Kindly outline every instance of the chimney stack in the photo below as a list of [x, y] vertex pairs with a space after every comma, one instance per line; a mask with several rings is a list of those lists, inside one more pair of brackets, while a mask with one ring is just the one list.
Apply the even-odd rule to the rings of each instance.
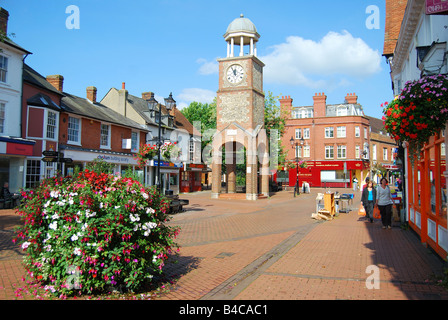
[[93, 86], [90, 86], [86, 88], [87, 98], [89, 100], [93, 103], [96, 103], [97, 93], [97, 88]]
[[327, 95], [326, 97], [325, 93], [316, 93], [313, 97], [314, 105], [313, 103], [314, 109], [314, 117], [325, 117], [326, 115], [326, 103]]
[[63, 92], [63, 85], [64, 77], [61, 75], [50, 75], [46, 77], [46, 80], [54, 87], [58, 90], [58, 91]]
[[280, 98], [279, 100], [280, 104], [280, 108], [282, 113], [286, 113], [287, 118], [291, 118], [292, 116], [291, 111], [292, 113], [292, 107], [293, 99], [289, 96], [282, 96], [281, 100]]
[[357, 104], [357, 98], [358, 98], [355, 93], [349, 94], [351, 93], [348, 93], [345, 98], [346, 102], [349, 104]]
[[7, 35], [7, 28], [9, 16], [9, 12], [3, 8], [0, 7], [0, 32], [4, 34], [5, 35]]
[[152, 92], [143, 92], [142, 95], [142, 99], [146, 100], [147, 101], [151, 99], [151, 96]]
[[118, 112], [123, 115], [126, 116], [127, 112], [127, 104], [128, 92], [125, 88], [125, 82], [123, 82], [122, 85], [122, 89], [118, 91]]

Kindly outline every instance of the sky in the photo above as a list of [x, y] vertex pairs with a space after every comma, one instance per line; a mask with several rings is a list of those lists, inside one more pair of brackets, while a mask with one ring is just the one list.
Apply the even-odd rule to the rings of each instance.
[[159, 103], [171, 93], [180, 109], [194, 102], [211, 103], [218, 89], [218, 58], [226, 58], [227, 46], [223, 36], [229, 24], [242, 14], [253, 22], [261, 36], [257, 45], [258, 57], [266, 65], [264, 69], [264, 91], [275, 96], [291, 96], [294, 106], [312, 106], [314, 93], [325, 92], [328, 104], [343, 103], [347, 93], [356, 93], [366, 115], [382, 118], [381, 104], [392, 99], [390, 68], [382, 54], [383, 50], [385, 18], [385, 0], [327, 0], [313, 1], [291, 0], [40, 0], [0, 0], [0, 6], [9, 11], [8, 34], [13, 33], [12, 40], [32, 53], [24, 61], [43, 76], [59, 74], [64, 76], [64, 91], [82, 97], [86, 97], [86, 88], [94, 85], [98, 90], [97, 96], [100, 101], [112, 87], [120, 89], [124, 81], [128, 93], [140, 97], [142, 92], [153, 91]]

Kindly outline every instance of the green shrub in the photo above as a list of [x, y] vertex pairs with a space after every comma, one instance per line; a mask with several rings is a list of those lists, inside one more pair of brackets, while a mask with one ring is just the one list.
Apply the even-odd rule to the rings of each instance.
[[155, 188], [144, 187], [141, 183], [130, 178], [126, 178], [85, 170], [76, 177], [52, 178], [44, 180], [35, 190], [23, 194], [25, 200], [18, 210], [23, 223], [16, 231], [17, 239], [26, 253], [24, 264], [28, 274], [47, 290], [57, 295], [71, 295], [77, 292], [81, 294], [104, 294], [114, 288], [126, 289], [135, 292], [140, 290], [150, 283], [153, 275], [160, 273], [168, 256], [177, 248], [174, 239], [179, 230], [166, 225], [168, 204]]

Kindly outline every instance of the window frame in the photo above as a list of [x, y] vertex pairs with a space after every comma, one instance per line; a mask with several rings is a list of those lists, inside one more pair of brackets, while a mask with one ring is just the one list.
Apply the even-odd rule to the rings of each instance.
[[[67, 143], [71, 144], [80, 145], [81, 145], [81, 138], [82, 122], [80, 117], [73, 116], [69, 116], [68, 118], [67, 125]], [[70, 129], [71, 131], [70, 126], [71, 119], [77, 120], [78, 127], [77, 128], [77, 139], [78, 141], [69, 139], [71, 138]]]
[[[101, 123], [100, 126], [100, 148], [105, 149], [110, 149], [111, 147], [111, 125], [106, 123]], [[107, 127], [107, 136], [105, 137], [103, 127]], [[104, 138], [106, 138], [106, 144], [103, 144], [104, 140]]]

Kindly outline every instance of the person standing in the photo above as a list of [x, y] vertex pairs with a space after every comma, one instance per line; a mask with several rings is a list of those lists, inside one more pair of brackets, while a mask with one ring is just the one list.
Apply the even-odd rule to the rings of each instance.
[[362, 195], [361, 197], [361, 201], [366, 213], [366, 217], [369, 219], [372, 224], [373, 221], [373, 214], [374, 206], [376, 203], [377, 198], [377, 194], [376, 190], [373, 186], [373, 181], [369, 181], [367, 184], [366, 188], [363, 189]]
[[393, 202], [390, 189], [388, 185], [388, 181], [386, 178], [382, 178], [379, 185], [377, 189], [377, 198], [376, 203], [380, 211], [383, 227], [383, 229], [387, 228], [391, 229], [392, 212], [392, 208]]

